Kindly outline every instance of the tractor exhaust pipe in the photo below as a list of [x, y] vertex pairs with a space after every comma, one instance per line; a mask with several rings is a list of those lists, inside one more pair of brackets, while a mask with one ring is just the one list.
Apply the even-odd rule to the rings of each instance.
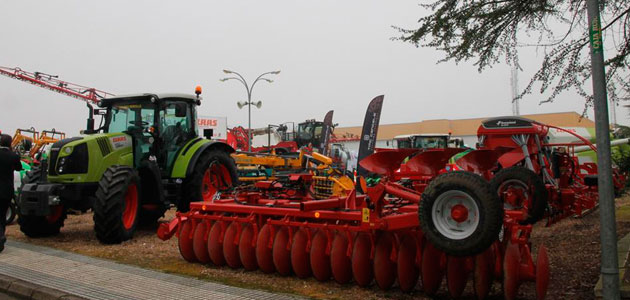
[[89, 115], [87, 121], [87, 125], [85, 133], [87, 134], [91, 134], [94, 133], [94, 110], [91, 104], [87, 103], [86, 104], [87, 108], [88, 106], [89, 111]]

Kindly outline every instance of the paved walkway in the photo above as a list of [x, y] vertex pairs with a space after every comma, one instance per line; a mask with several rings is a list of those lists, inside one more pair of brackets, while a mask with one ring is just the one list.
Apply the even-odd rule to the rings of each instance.
[[89, 299], [295, 299], [288, 295], [282, 295], [230, 286], [186, 277], [168, 274], [71, 253], [50, 248], [12, 241], [8, 241], [5, 249], [0, 255], [0, 274], [68, 294]]

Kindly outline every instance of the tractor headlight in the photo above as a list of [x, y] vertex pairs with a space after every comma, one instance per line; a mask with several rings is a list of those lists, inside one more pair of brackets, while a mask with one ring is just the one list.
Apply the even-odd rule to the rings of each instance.
[[70, 154], [71, 154], [72, 150], [72, 147], [65, 147], [63, 151], [65, 152], [63, 153]]
[[61, 174], [64, 172], [64, 168], [67, 161], [67, 157], [64, 157], [59, 160], [57, 168], [57, 172]]

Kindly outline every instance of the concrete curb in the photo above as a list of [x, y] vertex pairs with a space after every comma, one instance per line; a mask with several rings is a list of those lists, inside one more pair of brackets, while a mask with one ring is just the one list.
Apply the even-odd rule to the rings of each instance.
[[80, 300], [87, 299], [80, 297], [57, 290], [42, 286], [4, 275], [0, 274], [0, 291], [14, 297], [21, 299], [44, 300]]

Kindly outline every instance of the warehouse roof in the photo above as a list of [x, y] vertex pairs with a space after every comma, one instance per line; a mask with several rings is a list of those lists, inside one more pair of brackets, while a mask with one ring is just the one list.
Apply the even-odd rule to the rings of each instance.
[[[426, 120], [419, 122], [395, 124], [380, 124], [377, 140], [389, 140], [399, 135], [408, 134], [442, 133], [447, 134], [450, 132], [453, 136], [476, 136], [478, 128], [482, 121], [492, 117], [486, 117], [482, 118], [460, 119], [454, 120], [442, 119], [430, 120]], [[594, 122], [587, 118], [582, 118], [581, 115], [575, 112], [560, 112], [558, 113], [551, 113], [522, 115], [522, 117], [534, 120], [543, 123], [563, 127], [595, 127]], [[361, 126], [354, 126], [352, 127], [337, 127], [334, 132], [337, 138], [344, 138], [351, 139], [358, 138], [361, 133]]]

